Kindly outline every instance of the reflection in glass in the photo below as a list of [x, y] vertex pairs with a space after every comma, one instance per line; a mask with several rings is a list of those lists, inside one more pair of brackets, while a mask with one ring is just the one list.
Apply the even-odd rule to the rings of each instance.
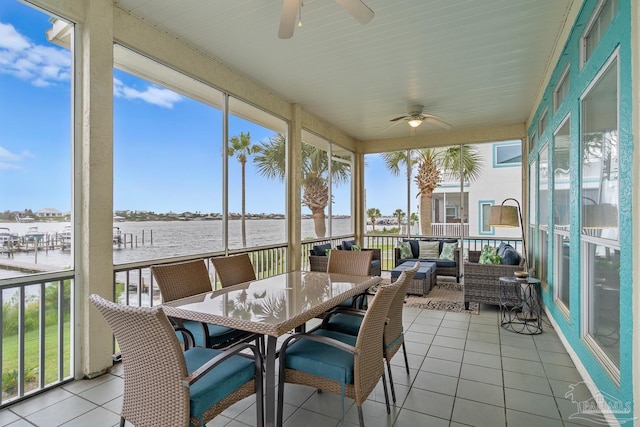
[[613, 240], [618, 240], [618, 233], [617, 218], [609, 223], [607, 227], [594, 227], [588, 222], [591, 217], [585, 215], [586, 211], [598, 210], [595, 206], [607, 207], [608, 214], [617, 216], [619, 205], [619, 173], [618, 133], [617, 124], [618, 120], [617, 79], [617, 61], [613, 61], [592, 88], [582, 102], [583, 125], [582, 134], [582, 194], [583, 198], [582, 213], [582, 227], [603, 229], [596, 231], [582, 230], [586, 234]]
[[568, 118], [557, 131], [554, 136], [554, 163], [553, 222], [555, 237], [555, 245], [554, 245], [556, 272], [555, 276], [556, 296], [569, 311], [570, 307], [570, 279], [569, 272], [570, 250], [569, 234], [570, 218], [570, 146], [570, 118]]
[[[227, 150], [228, 157], [228, 247], [233, 249], [282, 243], [286, 242], [285, 211], [285, 185], [283, 178], [286, 173], [286, 122], [262, 110], [233, 97], [229, 97], [229, 138]], [[280, 154], [280, 158], [267, 158], [272, 161], [269, 165], [277, 170], [264, 168], [265, 154]], [[268, 151], [277, 146], [280, 150]]]
[[557, 289], [557, 298], [560, 300], [567, 310], [570, 310], [570, 243], [568, 235], [564, 235], [556, 234], [555, 251], [555, 261], [557, 271], [555, 277], [555, 281]]
[[[331, 166], [331, 201], [332, 199], [331, 212], [332, 217], [331, 226], [332, 226], [331, 235], [349, 234], [353, 233], [352, 208], [351, 200], [352, 198], [351, 184], [352, 170], [352, 154], [349, 152], [334, 144], [331, 144], [331, 153], [332, 157]], [[338, 223], [342, 224], [338, 228]]]
[[620, 361], [619, 346], [620, 320], [619, 316], [620, 300], [620, 251], [606, 246], [587, 242], [585, 246], [584, 262], [586, 262], [586, 273], [588, 297], [588, 333], [613, 362], [618, 366]]

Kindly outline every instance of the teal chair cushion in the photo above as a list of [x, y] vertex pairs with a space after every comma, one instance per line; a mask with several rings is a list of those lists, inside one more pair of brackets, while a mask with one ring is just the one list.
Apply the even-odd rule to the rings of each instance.
[[[247, 333], [240, 330], [217, 325], [207, 324], [211, 344], [223, 343], [235, 339]], [[194, 337], [195, 344], [196, 346], [205, 347], [204, 331], [200, 322], [194, 321], [183, 321], [184, 328], [191, 332]], [[182, 341], [182, 337], [180, 333], [179, 340]]]
[[[303, 339], [293, 343], [287, 348], [285, 364], [287, 368], [303, 371], [317, 376], [327, 378], [345, 384], [353, 384], [354, 357], [352, 354], [326, 344]], [[355, 345], [357, 337], [335, 331], [319, 329], [313, 332], [315, 334], [330, 337], [350, 345]]]
[[327, 329], [344, 333], [355, 336], [357, 336], [358, 333], [363, 320], [363, 316], [355, 315], [351, 315], [342, 313], [338, 313], [331, 316], [328, 321], [326, 327]]
[[[235, 355], [226, 360], [214, 368], [190, 387], [190, 410], [191, 416], [199, 417], [209, 408], [217, 403], [255, 377], [255, 364], [253, 359]], [[188, 372], [189, 374], [223, 351], [199, 347], [195, 347], [184, 352]]]

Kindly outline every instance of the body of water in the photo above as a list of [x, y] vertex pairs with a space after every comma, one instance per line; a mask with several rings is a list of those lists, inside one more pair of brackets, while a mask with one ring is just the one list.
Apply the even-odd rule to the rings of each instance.
[[[118, 227], [128, 245], [114, 245], [114, 264], [122, 264], [131, 262], [152, 260], [201, 253], [219, 251], [223, 249], [222, 238], [222, 221], [212, 220], [210, 221], [162, 221], [120, 222], [114, 223], [114, 227]], [[246, 220], [246, 239], [248, 248], [280, 243], [286, 242], [286, 221], [282, 219]], [[27, 253], [15, 253], [11, 261], [6, 253], [0, 254], [0, 263], [12, 262], [28, 264], [38, 264], [44, 267], [51, 266], [58, 269], [71, 267], [71, 249], [46, 249], [39, 248], [37, 254], [32, 249]], [[50, 222], [36, 222], [32, 223], [0, 223], [0, 227], [9, 228], [11, 232], [22, 236], [32, 227], [37, 227], [39, 232], [47, 233], [51, 236], [61, 232], [70, 223]], [[234, 249], [242, 248], [241, 220], [229, 221], [229, 248]], [[352, 233], [351, 218], [332, 220], [334, 235], [343, 235]], [[302, 239], [315, 237], [313, 219], [302, 219]], [[0, 279], [23, 275], [16, 271], [0, 269]]]

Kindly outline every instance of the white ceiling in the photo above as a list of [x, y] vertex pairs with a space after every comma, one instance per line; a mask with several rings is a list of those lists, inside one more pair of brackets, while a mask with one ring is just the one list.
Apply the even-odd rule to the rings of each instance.
[[[277, 37], [282, 2], [278, 0], [114, 0], [118, 7], [179, 39], [256, 81], [270, 90], [359, 140], [382, 139], [412, 135], [405, 121], [391, 128], [389, 119], [404, 115], [409, 104], [423, 104], [425, 111], [440, 116], [453, 126], [451, 131], [481, 127], [520, 124], [526, 121], [533, 107], [553, 50], [573, 0], [364, 0], [375, 13], [373, 20], [365, 26], [359, 23], [333, 0], [304, 0], [301, 28], [296, 27], [292, 38], [284, 40]], [[424, 123], [416, 130], [420, 133], [443, 131], [434, 124]]]

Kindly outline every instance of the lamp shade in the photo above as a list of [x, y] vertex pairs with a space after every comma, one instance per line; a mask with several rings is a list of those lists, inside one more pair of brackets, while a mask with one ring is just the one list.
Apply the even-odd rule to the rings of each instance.
[[489, 216], [488, 225], [496, 227], [520, 227], [519, 219], [519, 215], [517, 206], [503, 205], [498, 206], [491, 206], [489, 209]]
[[587, 204], [583, 205], [582, 218], [582, 226], [586, 229], [600, 229], [617, 227], [618, 223], [618, 213], [617, 206], [612, 204], [602, 203], [600, 204]]

